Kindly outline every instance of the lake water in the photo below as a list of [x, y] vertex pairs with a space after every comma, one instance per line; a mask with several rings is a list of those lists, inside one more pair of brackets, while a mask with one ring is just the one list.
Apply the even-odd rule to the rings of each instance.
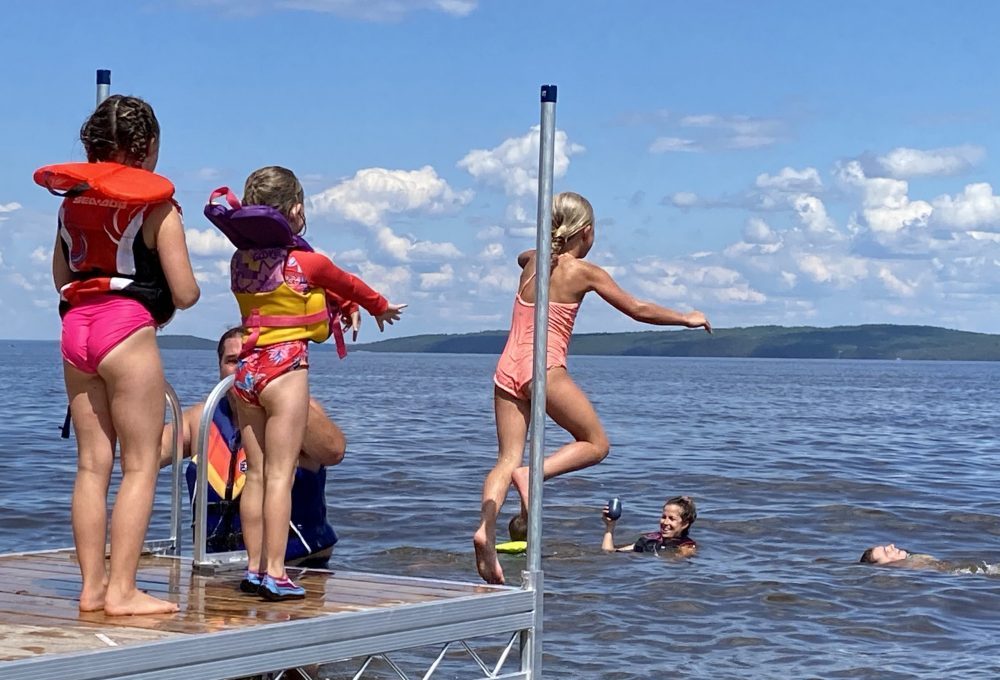
[[[594, 401], [613, 443], [610, 457], [601, 465], [545, 484], [545, 678], [1000, 678], [1000, 576], [989, 574], [1000, 561], [1000, 461], [995, 403], [1000, 363], [966, 363], [571, 357], [571, 372]], [[311, 389], [349, 436], [348, 458], [332, 471], [327, 497], [340, 539], [332, 564], [337, 568], [476, 581], [470, 538], [476, 526], [482, 478], [496, 457], [491, 382], [493, 356], [353, 354], [343, 363], [332, 353], [312, 353]], [[70, 546], [69, 501], [75, 467], [75, 445], [57, 437], [66, 405], [55, 343], [8, 343], [0, 359], [0, 388], [7, 397], [0, 416], [0, 552]], [[698, 555], [686, 561], [641, 554], [602, 554], [600, 508], [611, 495], [623, 498], [616, 542], [627, 543], [641, 532], [655, 530], [662, 500], [677, 493], [695, 496], [700, 514], [691, 534], [699, 543]], [[168, 376], [186, 406], [205, 396], [216, 380], [213, 351], [164, 351]], [[952, 562], [951, 572], [888, 569], [856, 564], [864, 547], [890, 541]], [[151, 537], [165, 535], [168, 516], [165, 474]], [[517, 579], [524, 557], [503, 557], [506, 575]], [[555, 428], [547, 430], [548, 450], [566, 437]], [[501, 527], [517, 506], [512, 495], [501, 519]], [[339, 666], [326, 669], [326, 677], [346, 677]]]

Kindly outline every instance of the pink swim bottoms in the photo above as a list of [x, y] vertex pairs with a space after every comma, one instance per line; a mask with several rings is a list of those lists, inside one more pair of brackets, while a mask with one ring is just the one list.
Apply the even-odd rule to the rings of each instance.
[[96, 374], [100, 363], [111, 350], [138, 330], [155, 324], [150, 312], [136, 300], [118, 295], [102, 295], [71, 308], [63, 318], [61, 348], [63, 359], [84, 373]]
[[271, 381], [291, 371], [308, 368], [308, 343], [304, 340], [294, 340], [256, 348], [239, 359], [234, 379], [234, 391], [244, 402], [260, 407], [259, 395]]

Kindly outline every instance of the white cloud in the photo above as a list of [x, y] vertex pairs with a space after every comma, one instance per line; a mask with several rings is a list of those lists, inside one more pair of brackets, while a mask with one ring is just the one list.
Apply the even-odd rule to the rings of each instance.
[[[535, 197], [537, 191], [540, 132], [540, 127], [535, 125], [525, 134], [519, 137], [508, 138], [492, 149], [476, 149], [471, 151], [456, 164], [468, 172], [477, 180], [487, 185], [501, 188], [509, 198]], [[554, 177], [558, 178], [564, 176], [569, 166], [571, 157], [586, 151], [582, 145], [570, 142], [565, 131], [556, 129], [554, 139]]]
[[202, 230], [188, 228], [184, 230], [189, 251], [192, 255], [210, 257], [224, 255], [231, 256], [235, 251], [235, 246], [219, 231], [213, 228]]
[[493, 260], [502, 259], [505, 254], [503, 244], [495, 242], [493, 243], [488, 243], [481, 252], [479, 256], [481, 259], [488, 260]]
[[847, 288], [868, 276], [868, 262], [862, 258], [844, 255], [827, 255], [823, 257], [817, 254], [805, 253], [799, 253], [795, 259], [800, 271], [817, 283], [830, 284], [839, 288]]
[[488, 240], [502, 237], [505, 233], [504, 229], [497, 225], [491, 225], [477, 232], [476, 238], [482, 240]]
[[360, 170], [353, 177], [309, 198], [312, 213], [320, 215], [333, 215], [362, 224], [371, 230], [379, 247], [398, 261], [405, 262], [415, 259], [425, 259], [459, 257], [462, 253], [450, 242], [438, 243], [396, 234], [385, 222], [389, 214], [444, 214], [454, 212], [472, 199], [473, 194], [471, 190], [456, 191], [428, 165], [413, 171], [372, 168]]
[[985, 150], [982, 146], [968, 145], [924, 150], [904, 147], [898, 147], [875, 159], [875, 163], [881, 171], [890, 177], [901, 179], [923, 176], [955, 175], [967, 171], [985, 158]]
[[311, 212], [322, 215], [336, 215], [369, 227], [383, 225], [386, 215], [396, 213], [413, 213], [442, 214], [452, 212], [469, 202], [473, 195], [470, 190], [455, 191], [429, 165], [413, 171], [370, 168], [359, 170], [353, 177], [309, 198]]
[[990, 183], [977, 183], [967, 185], [961, 194], [954, 196], [943, 195], [934, 200], [933, 223], [962, 230], [981, 229], [991, 227], [995, 230], [1000, 230], [1000, 197], [994, 195]]
[[698, 195], [692, 192], [678, 192], [673, 194], [670, 198], [671, 203], [676, 207], [685, 208], [692, 207], [698, 204], [699, 200]]
[[438, 272], [423, 273], [419, 275], [419, 286], [421, 290], [438, 290], [446, 288], [454, 281], [454, 268], [449, 264], [444, 264]]
[[656, 138], [650, 145], [649, 150], [652, 153], [687, 152], [701, 152], [705, 151], [705, 147], [696, 140], [678, 137], [665, 136]]
[[400, 265], [394, 266], [385, 266], [369, 261], [357, 264], [363, 281], [385, 297], [391, 302], [398, 304], [405, 301], [398, 298], [408, 291], [412, 278], [412, 272], [408, 267]]
[[801, 170], [786, 166], [774, 175], [763, 173], [758, 175], [755, 181], [755, 185], [758, 189], [782, 192], [794, 192], [815, 193], [822, 190], [823, 184], [817, 169], [812, 167], [807, 167]]
[[5, 213], [9, 213], [13, 212], [22, 208], [22, 205], [16, 202], [11, 202], [4, 204], [0, 202], [0, 222], [4, 221], [9, 218], [5, 217]]
[[51, 250], [40, 246], [31, 252], [30, 258], [32, 261], [41, 264], [51, 262], [52, 254]]
[[827, 213], [823, 202], [816, 197], [803, 194], [794, 198], [793, 206], [801, 222], [811, 234], [823, 234], [835, 231], [834, 223]]
[[477, 8], [479, 0], [190, 0], [190, 1], [217, 7], [234, 14], [251, 14], [267, 10], [295, 10], [325, 13], [366, 21], [385, 22], [401, 21], [412, 11], [435, 11], [458, 17], [467, 16]]
[[756, 217], [751, 217], [747, 222], [743, 229], [743, 238], [747, 243], [754, 244], [767, 244], [776, 243], [780, 238], [763, 219]]
[[850, 161], [839, 169], [838, 176], [845, 185], [859, 188], [862, 193], [862, 212], [866, 225], [877, 235], [891, 235], [909, 227], [925, 227], [933, 211], [931, 204], [921, 200], [911, 201], [908, 196], [908, 183], [903, 180], [875, 177], [867, 177], [859, 161]]
[[916, 290], [915, 284], [903, 281], [895, 276], [889, 268], [883, 266], [879, 268], [878, 277], [888, 291], [901, 297], [911, 297], [915, 294]]
[[742, 150], [759, 148], [772, 145], [780, 141], [785, 133], [785, 124], [782, 120], [741, 115], [699, 114], [674, 117], [660, 111], [652, 121], [659, 124], [675, 122], [675, 126], [683, 130], [682, 134], [664, 135], [656, 138], [649, 147], [650, 153], [685, 152], [700, 152], [724, 150]]

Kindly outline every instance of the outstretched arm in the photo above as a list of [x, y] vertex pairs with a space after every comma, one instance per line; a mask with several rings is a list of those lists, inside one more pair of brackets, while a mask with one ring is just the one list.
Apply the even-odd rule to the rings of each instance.
[[577, 261], [586, 268], [588, 290], [592, 290], [614, 307], [635, 320], [654, 325], [673, 325], [691, 328], [702, 327], [711, 334], [711, 325], [702, 312], [696, 310], [688, 313], [679, 312], [656, 304], [652, 302], [639, 300], [621, 288], [605, 270], [598, 266], [585, 262]]

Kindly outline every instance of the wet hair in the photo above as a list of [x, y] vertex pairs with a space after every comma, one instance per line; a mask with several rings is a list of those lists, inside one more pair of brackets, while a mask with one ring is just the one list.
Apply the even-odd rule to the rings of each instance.
[[589, 225], [593, 225], [594, 215], [592, 206], [588, 200], [579, 194], [571, 192], [563, 192], [558, 194], [553, 198], [551, 240], [553, 258], [563, 252], [570, 238]]
[[89, 162], [110, 161], [122, 154], [121, 162], [126, 165], [138, 167], [146, 160], [153, 142], [160, 136], [160, 127], [152, 107], [140, 98], [114, 94], [100, 104], [80, 129], [80, 140], [84, 147]]
[[223, 358], [226, 341], [232, 338], [239, 338], [242, 342], [243, 328], [241, 327], [234, 327], [227, 330], [220, 338], [218, 342], [217, 349], [218, 360], [221, 364]]
[[873, 554], [875, 547], [870, 547], [863, 552], [858, 563], [863, 564], [876, 564]]
[[254, 171], [245, 181], [243, 205], [266, 205], [275, 208], [287, 218], [291, 218], [291, 212], [295, 205], [304, 203], [304, 192], [301, 184], [292, 171], [280, 166], [267, 166]]
[[681, 535], [682, 538], [687, 536], [691, 526], [695, 521], [697, 517], [696, 505], [692, 497], [686, 496], [678, 496], [668, 499], [664, 504], [664, 508], [669, 505], [675, 505], [681, 508], [681, 520], [687, 524]]

